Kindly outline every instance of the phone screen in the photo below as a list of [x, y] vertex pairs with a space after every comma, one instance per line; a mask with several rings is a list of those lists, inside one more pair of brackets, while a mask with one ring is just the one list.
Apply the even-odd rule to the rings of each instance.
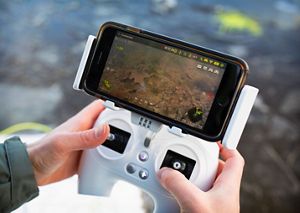
[[226, 68], [226, 63], [182, 49], [173, 47], [165, 44], [126, 33], [118, 31], [114, 39], [97, 90], [126, 101], [134, 105], [138, 106], [193, 127], [202, 129], [205, 124]]

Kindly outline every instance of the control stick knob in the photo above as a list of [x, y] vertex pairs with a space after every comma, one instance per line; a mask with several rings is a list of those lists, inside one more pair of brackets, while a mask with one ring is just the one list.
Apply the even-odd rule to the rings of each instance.
[[172, 164], [172, 166], [175, 170], [184, 171], [186, 166], [187, 165], [183, 162], [178, 160], [174, 160]]
[[114, 141], [116, 137], [115, 134], [111, 133], [110, 132], [107, 138], [108, 141]]

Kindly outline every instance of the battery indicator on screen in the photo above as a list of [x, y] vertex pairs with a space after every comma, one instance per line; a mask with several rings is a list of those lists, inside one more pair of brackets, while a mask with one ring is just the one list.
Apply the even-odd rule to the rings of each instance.
[[186, 57], [192, 59], [200, 61], [207, 64], [212, 65], [216, 67], [224, 68], [225, 66], [225, 64], [223, 63], [210, 58], [205, 57], [196, 55], [197, 54], [191, 54], [193, 53], [182, 50], [169, 46], [164, 45], [163, 48], [164, 50], [177, 55]]

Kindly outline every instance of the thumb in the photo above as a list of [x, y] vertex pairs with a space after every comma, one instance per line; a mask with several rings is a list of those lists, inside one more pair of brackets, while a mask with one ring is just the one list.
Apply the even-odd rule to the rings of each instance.
[[202, 197], [204, 192], [199, 189], [194, 185], [181, 173], [173, 169], [164, 167], [158, 173], [158, 178], [162, 186], [170, 193], [174, 196], [181, 207], [183, 209], [192, 209], [196, 208], [195, 204], [199, 203], [199, 199]]
[[104, 124], [102, 125], [88, 130], [76, 132], [64, 133], [58, 134], [56, 135], [56, 139], [54, 140], [57, 146], [57, 148], [63, 152], [67, 152], [86, 149], [93, 148], [100, 145], [105, 141], [108, 136], [109, 132], [109, 128], [108, 124]]

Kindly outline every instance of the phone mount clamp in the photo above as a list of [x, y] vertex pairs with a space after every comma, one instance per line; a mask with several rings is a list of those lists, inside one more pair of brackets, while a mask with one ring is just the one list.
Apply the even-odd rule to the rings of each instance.
[[[170, 167], [177, 170], [183, 174], [194, 184], [202, 190], [206, 191], [211, 187], [216, 176], [218, 164], [219, 150], [217, 143], [211, 143], [196, 137], [182, 133], [181, 129], [177, 127], [169, 127], [156, 121], [132, 112], [122, 108], [116, 107], [114, 103], [110, 101], [103, 102], [106, 109], [101, 113], [94, 126], [107, 122], [110, 126], [110, 131], [111, 135], [102, 146], [92, 149], [84, 151], [80, 161], [79, 174], [79, 183], [78, 185], [79, 193], [100, 196], [109, 196], [112, 188], [117, 181], [124, 180], [141, 188], [149, 194], [153, 198], [156, 213], [165, 212], [179, 212], [180, 209], [175, 199], [166, 191], [162, 188], [157, 179], [156, 174], [161, 167]], [[248, 118], [259, 89], [246, 85], [242, 90], [222, 141], [223, 146], [232, 149], [236, 148]], [[73, 86], [74, 90], [83, 90], [82, 86], [86, 71], [86, 66], [93, 45], [95, 45], [96, 37], [89, 35]]]

